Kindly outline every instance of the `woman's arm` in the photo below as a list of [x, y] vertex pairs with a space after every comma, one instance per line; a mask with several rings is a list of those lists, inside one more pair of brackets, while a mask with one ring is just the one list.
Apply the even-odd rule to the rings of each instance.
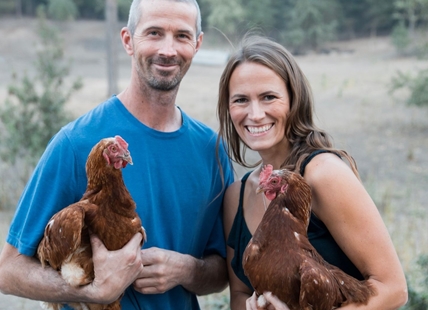
[[399, 260], [388, 232], [374, 203], [360, 181], [352, 172], [346, 164], [334, 155], [330, 154], [319, 154], [306, 167], [305, 178], [312, 188], [313, 201], [312, 210], [325, 224], [337, 243], [362, 274], [375, 289], [376, 295], [371, 298], [366, 306], [348, 305], [342, 309], [356, 309], [360, 310], [367, 309], [397, 309], [407, 302], [407, 287], [405, 277]]

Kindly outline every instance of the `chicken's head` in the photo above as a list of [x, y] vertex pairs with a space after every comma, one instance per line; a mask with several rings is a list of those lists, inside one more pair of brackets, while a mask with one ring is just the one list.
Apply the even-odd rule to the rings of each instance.
[[133, 164], [132, 159], [130, 153], [128, 149], [128, 143], [124, 139], [117, 135], [113, 138], [109, 138], [105, 139], [107, 142], [103, 152], [103, 156], [107, 162], [107, 165], [110, 165], [117, 169], [125, 168], [128, 163], [132, 165]]
[[281, 170], [273, 170], [272, 165], [265, 165], [262, 169], [259, 178], [259, 185], [257, 189], [257, 193], [264, 192], [266, 196], [269, 200], [273, 200], [280, 194], [286, 193], [288, 186], [288, 182], [291, 172], [285, 169]]
[[287, 207], [287, 208], [294, 216], [304, 221], [305, 225], [307, 226], [309, 222], [309, 216], [311, 205], [312, 196], [311, 193], [311, 188], [301, 175], [286, 169], [274, 170], [271, 165], [266, 165], [260, 174], [260, 179], [259, 186], [257, 189], [257, 193], [264, 192], [266, 196], [270, 201], [280, 197]]

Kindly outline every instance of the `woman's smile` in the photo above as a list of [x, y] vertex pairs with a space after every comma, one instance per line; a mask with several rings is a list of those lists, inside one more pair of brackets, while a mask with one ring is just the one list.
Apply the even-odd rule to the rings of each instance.
[[260, 135], [265, 133], [269, 131], [274, 125], [273, 123], [271, 124], [270, 124], [262, 126], [245, 126], [248, 131], [249, 132], [254, 135]]

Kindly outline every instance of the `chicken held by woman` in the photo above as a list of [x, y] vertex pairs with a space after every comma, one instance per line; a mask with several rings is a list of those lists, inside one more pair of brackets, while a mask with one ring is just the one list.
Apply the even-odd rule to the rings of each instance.
[[271, 201], [259, 225], [245, 250], [243, 260], [243, 267], [246, 274], [259, 297], [258, 304], [261, 308], [265, 306], [262, 294], [270, 291], [286, 304], [290, 310], [330, 310], [352, 303], [366, 304], [371, 296], [375, 294], [374, 290], [365, 280], [360, 281], [345, 273], [340, 269], [326, 262], [310, 243], [307, 234], [307, 228], [309, 223], [311, 208], [311, 188], [300, 175], [285, 169], [274, 171], [271, 165], [266, 165], [260, 174], [258, 192], [264, 192], [265, 197]]

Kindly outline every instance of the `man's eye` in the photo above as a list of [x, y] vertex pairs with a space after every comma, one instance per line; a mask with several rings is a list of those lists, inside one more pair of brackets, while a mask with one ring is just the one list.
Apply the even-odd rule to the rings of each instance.
[[267, 95], [263, 98], [266, 100], [270, 101], [275, 99], [277, 98], [273, 95]]

